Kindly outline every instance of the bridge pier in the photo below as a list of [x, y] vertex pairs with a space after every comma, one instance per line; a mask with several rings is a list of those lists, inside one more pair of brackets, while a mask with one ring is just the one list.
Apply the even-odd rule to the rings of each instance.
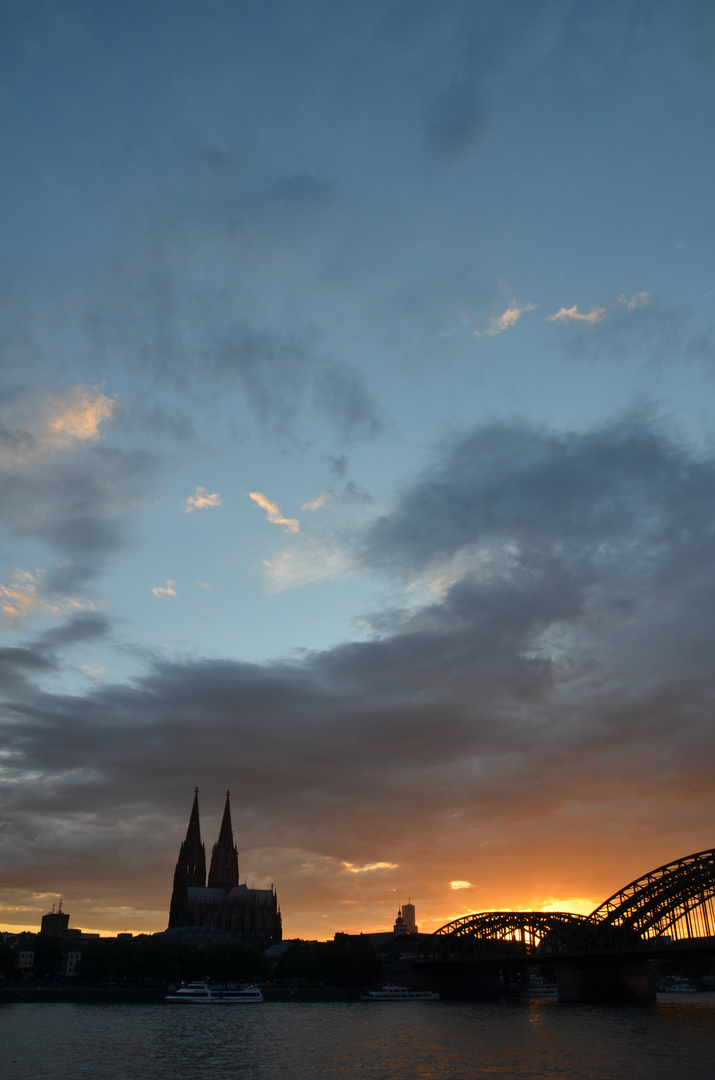
[[645, 962], [620, 964], [609, 962], [587, 965], [560, 965], [557, 972], [558, 1001], [592, 1003], [624, 1002], [639, 1003], [656, 1001], [656, 992], [652, 965]]

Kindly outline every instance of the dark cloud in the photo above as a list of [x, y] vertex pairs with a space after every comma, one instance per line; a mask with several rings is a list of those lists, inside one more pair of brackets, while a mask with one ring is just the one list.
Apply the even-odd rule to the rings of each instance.
[[110, 632], [110, 622], [103, 613], [83, 612], [70, 617], [63, 623], [46, 631], [33, 640], [20, 647], [0, 649], [0, 682], [3, 698], [12, 697], [34, 696], [31, 680], [36, 677], [60, 671], [60, 658], [62, 651], [74, 645], [106, 637]]
[[[480, 145], [487, 135], [494, 110], [493, 99], [498, 78], [517, 55], [524, 68], [535, 61], [551, 43], [548, 31], [553, 19], [564, 11], [565, 4], [549, 0], [527, 5], [518, 0], [494, 7], [487, 5], [461, 5], [452, 12], [453, 28], [451, 63], [439, 72], [445, 80], [426, 108], [425, 131], [429, 148], [436, 159], [448, 165], [457, 162]], [[540, 41], [546, 30], [546, 46]]]
[[56, 659], [42, 650], [24, 647], [6, 648], [0, 649], [0, 684], [3, 688], [3, 695], [19, 696], [32, 689], [29, 682], [30, 677], [44, 674], [57, 670], [58, 666]]
[[373, 503], [374, 500], [370, 493], [361, 488], [355, 481], [351, 480], [344, 485], [342, 497], [353, 502], [368, 504]]
[[713, 501], [713, 473], [709, 463], [692, 460], [645, 422], [635, 419], [609, 425], [597, 432], [559, 436], [521, 424], [500, 424], [480, 429], [446, 447], [437, 465], [401, 497], [398, 509], [372, 526], [362, 556], [367, 565], [405, 569], [407, 573], [418, 572], [435, 561], [449, 560], [462, 549], [473, 545], [514, 544], [508, 560], [528, 568], [531, 558], [575, 558], [581, 570], [591, 562], [596, 573], [600, 557], [638, 540], [642, 553], [658, 546], [673, 532], [675, 520], [682, 522], [683, 533], [696, 545], [710, 532]]
[[61, 625], [48, 629], [36, 638], [33, 644], [36, 649], [43, 653], [52, 653], [70, 646], [87, 642], [94, 642], [109, 635], [111, 631], [111, 622], [105, 614], [100, 612], [83, 612], [74, 615], [67, 619]]
[[[5, 455], [9, 454], [14, 455], [18, 454], [23, 455], [31, 453], [35, 450], [37, 445], [36, 440], [30, 432], [23, 430], [11, 430], [0, 425], [0, 454]], [[10, 399], [12, 402], [12, 395]]]
[[40, 541], [62, 560], [45, 579], [46, 585], [60, 592], [80, 587], [103, 568], [109, 555], [123, 547], [128, 542], [128, 518], [152, 485], [159, 467], [159, 458], [141, 450], [121, 450], [104, 446], [91, 446], [68, 451], [48, 452], [16, 464], [12, 462], [0, 469], [0, 500], [3, 506], [2, 530], [7, 539]]
[[[125, 401], [124, 428], [145, 419], [147, 433], [185, 443], [203, 435], [200, 418], [205, 409], [215, 410], [217, 396], [234, 393], [238, 428], [242, 410], [260, 435], [295, 440], [314, 409], [331, 420], [339, 436], [351, 441], [374, 438], [383, 430], [378, 408], [363, 376], [336, 361], [326, 367], [323, 335], [300, 305], [308, 277], [322, 276], [323, 248], [343, 243], [341, 232], [350, 210], [344, 193], [332, 182], [301, 174], [249, 180], [239, 163], [240, 153], [180, 147], [153, 162], [155, 168], [143, 197], [123, 198], [114, 213], [122, 239], [109, 251], [75, 251], [59, 267], [50, 261], [39, 276], [34, 266], [21, 267], [1, 312], [11, 340], [5, 355], [21, 355], [16, 367], [48, 372], [48, 378], [60, 379], [63, 365], [57, 354], [57, 339], [74, 338], [72, 366], [90, 370], [92, 380], [115, 383], [118, 369], [140, 382], [135, 401]], [[177, 394], [190, 396], [195, 412], [186, 417], [183, 402], [170, 409], [163, 401]], [[0, 431], [0, 442], [23, 437], [21, 432]], [[167, 177], [182, 173], [185, 183], [175, 188]], [[162, 405], [146, 406], [162, 393]], [[43, 294], [42, 318], [35, 297]]]
[[327, 455], [326, 460], [329, 466], [331, 473], [335, 478], [340, 479], [344, 478], [347, 473], [349, 461], [346, 455], [341, 455], [335, 456]]
[[476, 78], [461, 77], [453, 80], [434, 102], [427, 125], [428, 138], [434, 153], [447, 162], [456, 161], [470, 150], [474, 149], [484, 137], [488, 129], [488, 112], [486, 102], [482, 99]]
[[185, 445], [193, 443], [198, 439], [194, 423], [191, 417], [183, 413], [171, 413], [157, 405], [143, 413], [139, 412], [135, 419], [135, 425], [158, 434], [160, 436], [167, 435], [178, 443]]
[[[434, 465], [365, 536], [363, 559], [370, 567], [413, 574], [451, 570], [433, 600], [374, 618], [375, 640], [345, 644], [295, 663], [248, 664], [230, 660], [149, 661], [147, 673], [130, 685], [97, 687], [81, 698], [51, 694], [24, 682], [21, 696], [8, 683], [3, 718], [6, 777], [3, 847], [11, 878], [30, 883], [54, 873], [58, 887], [91, 864], [104, 889], [127, 889], [121, 875], [132, 867], [154, 905], [165, 904], [170, 872], [194, 783], [207, 792], [233, 788], [239, 835], [250, 836], [251, 857], [281, 882], [284, 911], [316, 886], [294, 861], [299, 850], [305, 860], [394, 861], [425, 893], [430, 874], [481, 875], [493, 890], [506, 865], [549, 875], [565, 885], [564, 856], [581, 889], [608, 887], [594, 882], [594, 859], [615, 875], [641, 839], [646, 866], [703, 846], [711, 803], [710, 766], [715, 750], [711, 645], [715, 633], [714, 462], [694, 458], [640, 418], [581, 435], [558, 435], [516, 424], [480, 429], [442, 448]], [[8, 650], [3, 662], [26, 678], [42, 672], [42, 651]], [[55, 646], [102, 629], [101, 620], [83, 617], [52, 640]], [[61, 840], [40, 822], [63, 821]], [[496, 853], [487, 867], [478, 851], [484, 843]], [[20, 781], [29, 774], [44, 778], [30, 789]]]
[[343, 441], [350, 442], [360, 439], [372, 440], [384, 431], [384, 425], [380, 408], [374, 396], [367, 391], [363, 377], [358, 371], [335, 366], [323, 370], [316, 378], [315, 390], [318, 412], [327, 418]]
[[264, 432], [272, 436], [291, 432], [302, 406], [308, 374], [314, 360], [306, 341], [299, 338], [287, 337], [268, 331], [253, 334], [230, 336], [218, 347], [208, 363], [207, 368], [235, 375], [240, 383], [252, 411]]

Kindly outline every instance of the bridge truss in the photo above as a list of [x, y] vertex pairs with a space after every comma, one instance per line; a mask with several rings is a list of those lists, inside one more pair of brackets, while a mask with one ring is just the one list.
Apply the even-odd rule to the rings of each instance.
[[608, 927], [632, 932], [642, 939], [648, 939], [667, 936], [674, 940], [681, 940], [715, 936], [715, 849], [708, 849], [663, 865], [631, 883], [602, 903], [589, 917], [589, 921], [602, 930]]
[[435, 932], [421, 950], [421, 959], [436, 961], [459, 960], [489, 961], [518, 960], [546, 962], [570, 955], [607, 951], [625, 951], [642, 949], [657, 943], [692, 942], [715, 938], [715, 849], [708, 849], [661, 866], [629, 884], [605, 901], [588, 916], [557, 912], [485, 912], [469, 914], [448, 923]]
[[574, 933], [588, 921], [586, 917], [570, 913], [529, 911], [525, 912], [485, 912], [468, 915], [448, 923], [433, 934], [423, 952], [423, 957], [438, 960], [456, 959], [525, 958], [535, 959], [540, 956], [545, 959], [564, 950]]

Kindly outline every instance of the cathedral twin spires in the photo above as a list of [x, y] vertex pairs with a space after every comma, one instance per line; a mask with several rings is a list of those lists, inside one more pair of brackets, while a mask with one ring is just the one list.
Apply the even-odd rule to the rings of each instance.
[[[205, 847], [201, 840], [198, 799], [198, 789], [196, 787], [186, 837], [181, 846], [174, 877], [174, 884], [171, 901], [169, 926], [175, 925], [180, 922], [187, 902], [187, 887], [206, 888], [206, 864]], [[230, 793], [227, 792], [223, 817], [218, 841], [213, 847], [207, 887], [228, 891], [239, 885], [238, 852], [234, 843], [230, 812]]]
[[201, 840], [197, 787], [195, 793], [186, 838], [181, 845], [175, 872], [169, 917], [169, 931], [178, 930], [182, 933], [228, 936], [264, 946], [280, 941], [282, 937], [281, 917], [275, 889], [248, 889], [247, 884], [239, 885], [238, 851], [234, 843], [230, 810], [230, 797], [228, 791], [218, 840], [213, 847], [207, 883], [205, 847]]

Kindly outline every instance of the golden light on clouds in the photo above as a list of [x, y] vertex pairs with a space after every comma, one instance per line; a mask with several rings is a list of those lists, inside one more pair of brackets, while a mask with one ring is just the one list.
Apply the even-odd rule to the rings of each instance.
[[249, 497], [266, 511], [267, 520], [272, 523], [283, 527], [283, 531], [289, 533], [296, 533], [300, 532], [300, 526], [298, 520], [284, 517], [277, 505], [269, 500], [266, 496], [259, 492], [249, 492]]
[[384, 862], [379, 862], [369, 863], [362, 866], [356, 866], [349, 862], [344, 861], [342, 865], [351, 873], [355, 874], [378, 870], [391, 870], [399, 868], [399, 864]]
[[454, 880], [450, 882], [450, 888], [455, 891], [460, 890], [467, 889], [471, 888], [472, 883], [468, 881], [464, 880]]
[[154, 595], [159, 598], [166, 597], [175, 597], [177, 594], [174, 588], [176, 582], [172, 579], [167, 579], [164, 587], [155, 587], [151, 590]]
[[553, 315], [547, 317], [547, 321], [551, 322], [558, 321], [564, 323], [572, 321], [578, 321], [592, 324], [602, 319], [606, 312], [606, 308], [595, 308], [588, 312], [580, 312], [576, 304], [568, 309], [563, 307]]
[[85, 602], [76, 597], [58, 596], [48, 599], [44, 592], [43, 571], [39, 569], [33, 573], [20, 570], [13, 572], [6, 585], [0, 585], [0, 613], [2, 624], [9, 627], [20, 626], [25, 620], [38, 613], [49, 615], [62, 615], [81, 610], [92, 611], [97, 610], [97, 605], [91, 602]]
[[301, 508], [303, 511], [313, 512], [323, 507], [332, 497], [331, 493], [326, 493], [314, 497], [314, 498], [304, 503]]
[[100, 436], [100, 425], [116, 413], [117, 403], [100, 392], [82, 385], [78, 385], [61, 393], [48, 396], [40, 406], [35, 399], [28, 404], [29, 414], [22, 419], [19, 409], [12, 423], [12, 438], [3, 440], [0, 446], [0, 469], [30, 469], [42, 458], [97, 440]]
[[[523, 313], [534, 310], [539, 306], [536, 303], [530, 302], [520, 307], [514, 299], [500, 316], [490, 317], [489, 326], [486, 332], [486, 336], [496, 336], [513, 327], [520, 319]], [[479, 331], [473, 331], [473, 336], [482, 336]]]
[[98, 437], [100, 423], [111, 418], [116, 410], [116, 402], [101, 393], [102, 392], [79, 385], [61, 395], [52, 396], [48, 399], [49, 413], [47, 420], [47, 431], [55, 440], [65, 442], [90, 440]]
[[222, 501], [219, 493], [208, 493], [205, 487], [199, 485], [196, 488], [194, 494], [187, 497], [181, 504], [184, 512], [188, 514], [200, 509], [222, 506]]

